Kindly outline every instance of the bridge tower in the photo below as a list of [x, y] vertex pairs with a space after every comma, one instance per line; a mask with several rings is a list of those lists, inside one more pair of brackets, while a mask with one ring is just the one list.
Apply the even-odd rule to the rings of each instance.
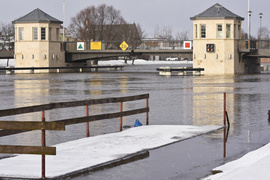
[[204, 74], [239, 74], [244, 73], [245, 69], [245, 62], [240, 58], [239, 51], [239, 44], [241, 37], [241, 23], [245, 19], [233, 13], [224, 7], [217, 3], [203, 12], [195, 16], [190, 18], [193, 22], [193, 67], [196, 68], [200, 67], [205, 69]]
[[[15, 63], [15, 67], [50, 67], [65, 66], [65, 55], [64, 51], [61, 51], [60, 34], [60, 30], [62, 22], [52, 17], [39, 9], [36, 9], [24, 16], [12, 22], [14, 23], [15, 29], [15, 57], [14, 55]], [[57, 71], [55, 70], [37, 70], [34, 72], [41, 72], [43, 73]], [[30, 72], [16, 70], [16, 73], [28, 73]]]

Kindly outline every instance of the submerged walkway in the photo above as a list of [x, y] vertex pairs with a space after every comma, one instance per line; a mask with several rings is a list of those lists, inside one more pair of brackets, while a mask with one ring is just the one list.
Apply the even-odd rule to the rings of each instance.
[[[55, 156], [46, 156], [46, 178], [52, 178], [63, 177], [89, 170], [93, 168], [104, 166], [121, 159], [129, 157], [138, 153], [140, 154], [149, 150], [196, 136], [220, 129], [222, 126], [186, 126], [164, 125], [154, 125], [150, 126], [145, 126], [129, 129], [121, 132], [85, 138], [77, 140], [56, 145], [57, 155]], [[17, 156], [0, 160], [0, 177], [27, 178], [41, 178], [41, 155], [19, 155]]]

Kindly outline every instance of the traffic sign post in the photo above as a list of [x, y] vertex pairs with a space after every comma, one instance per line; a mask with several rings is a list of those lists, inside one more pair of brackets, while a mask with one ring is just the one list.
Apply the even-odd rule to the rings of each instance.
[[127, 43], [124, 41], [120, 44], [120, 48], [124, 51], [129, 47]]
[[192, 49], [192, 41], [184, 41], [184, 49]]
[[77, 50], [84, 50], [84, 42], [77, 42]]

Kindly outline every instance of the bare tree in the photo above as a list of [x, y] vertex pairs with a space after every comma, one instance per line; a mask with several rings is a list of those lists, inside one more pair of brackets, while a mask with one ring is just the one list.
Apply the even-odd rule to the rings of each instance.
[[[248, 39], [248, 35], [242, 28], [241, 33], [241, 39], [243, 40], [247, 40]], [[254, 36], [250, 35], [250, 40], [255, 40], [256, 38]]]
[[175, 38], [176, 42], [178, 42], [181, 47], [183, 46], [183, 42], [187, 40], [189, 40], [189, 32], [187, 30], [183, 30], [185, 31], [179, 32], [177, 33]]
[[260, 39], [269, 40], [270, 38], [270, 32], [268, 28], [266, 27], [262, 27], [258, 29], [258, 39]]
[[14, 25], [10, 23], [2, 23], [1, 21], [0, 28], [0, 47], [1, 45], [0, 49], [6, 49], [8, 50], [13, 49], [14, 45], [14, 36], [15, 34], [14, 29]]
[[137, 27], [138, 33], [141, 39], [143, 39], [147, 38], [147, 35], [144, 30], [142, 30], [141, 26], [138, 22], [136, 25]]
[[76, 16], [71, 19], [71, 23], [69, 27], [69, 29], [73, 36], [74, 37], [81, 40], [85, 40], [88, 41], [93, 40], [93, 41], [97, 40], [101, 41], [104, 40], [108, 41], [112, 41], [117, 40], [115, 39], [119, 37], [119, 32], [117, 28], [119, 25], [123, 25], [127, 24], [123, 17], [121, 16], [120, 11], [117, 10], [110, 6], [104, 4], [97, 7], [94, 6], [88, 7], [79, 12]]
[[266, 27], [262, 27], [258, 29], [258, 39], [260, 40], [259, 45], [259, 47], [264, 49], [266, 48], [268, 49], [270, 45], [270, 30]]
[[241, 39], [243, 40], [248, 39], [248, 35], [242, 28], [241, 33]]
[[189, 32], [187, 30], [183, 30], [185, 31], [179, 32], [176, 34], [176, 38], [174, 39], [181, 41], [189, 40]]
[[160, 28], [158, 24], [157, 24], [154, 30], [154, 38], [158, 38], [165, 39], [169, 40], [169, 41], [173, 39], [172, 34], [172, 27], [170, 26], [163, 26], [163, 28]]

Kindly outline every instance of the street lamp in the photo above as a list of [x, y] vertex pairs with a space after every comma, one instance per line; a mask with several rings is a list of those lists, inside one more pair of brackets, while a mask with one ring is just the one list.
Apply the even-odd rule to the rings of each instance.
[[261, 46], [260, 49], [262, 46], [261, 36], [262, 34], [262, 19], [263, 13], [261, 13], [259, 14], [260, 20], [260, 27], [259, 34], [260, 46]]
[[250, 0], [248, 0], [248, 41], [250, 38], [250, 18], [251, 14], [250, 7]]
[[261, 33], [262, 23], [262, 19], [263, 13], [261, 13], [259, 14], [260, 20], [260, 40], [261, 38]]
[[248, 13], [248, 18], [249, 16], [248, 20], [249, 18], [248, 27], [248, 39], [250, 39], [251, 29], [251, 17], [252, 11], [249, 10]]
[[65, 40], [65, 0], [63, 0], [63, 43]]

